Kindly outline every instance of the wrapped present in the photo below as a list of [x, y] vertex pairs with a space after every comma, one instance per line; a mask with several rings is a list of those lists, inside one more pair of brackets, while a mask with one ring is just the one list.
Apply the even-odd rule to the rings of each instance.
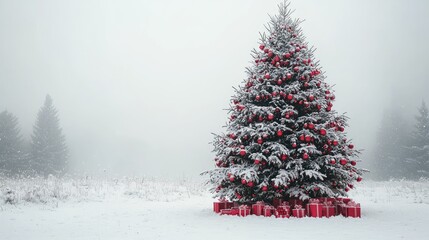
[[342, 212], [343, 216], [348, 217], [360, 218], [361, 216], [361, 208], [359, 203], [355, 203], [354, 201], [350, 201], [343, 207]]
[[224, 199], [220, 199], [218, 202], [214, 202], [213, 204], [213, 208], [214, 212], [219, 213], [220, 213], [221, 210], [224, 209], [232, 208], [234, 204], [232, 202], [228, 202], [228, 201]]
[[264, 215], [266, 217], [271, 217], [275, 210], [275, 208], [274, 207], [269, 205], [265, 205], [264, 208], [263, 216]]
[[328, 202], [323, 203], [322, 215], [329, 218], [329, 217], [334, 216], [336, 216], [336, 208], [331, 201], [326, 201]]
[[291, 198], [293, 199], [289, 199], [289, 205], [291, 206], [300, 205], [302, 206], [303, 204], [302, 200], [295, 198]]
[[308, 204], [306, 205], [306, 209], [308, 216], [313, 217], [317, 217], [321, 218], [323, 216], [322, 214], [323, 208], [323, 204], [317, 199], [310, 199]]
[[233, 208], [223, 209], [220, 211], [221, 216], [222, 215], [238, 215], [239, 213], [239, 209], [234, 207]]
[[303, 218], [306, 214], [305, 215], [306, 211], [305, 213], [306, 210], [304, 208], [303, 209], [301, 205], [295, 205], [294, 209], [292, 209], [292, 215], [295, 217], [299, 218]]
[[244, 217], [250, 215], [251, 210], [249, 206], [245, 205], [240, 205], [238, 209], [238, 215], [242, 217]]
[[343, 210], [343, 208], [347, 205], [344, 202], [340, 201], [339, 202], [338, 200], [334, 202], [335, 210], [335, 214], [336, 216], [342, 214]]
[[276, 218], [289, 218], [290, 216], [290, 206], [288, 205], [284, 205], [282, 206], [278, 206], [276, 210], [274, 212]]
[[277, 210], [279, 209], [275, 210], [274, 214], [276, 218], [288, 218], [290, 217], [290, 213], [282, 210]]
[[258, 216], [263, 215], [263, 211], [265, 204], [263, 201], [260, 201], [256, 202], [256, 203], [252, 205], [252, 214], [256, 215]]

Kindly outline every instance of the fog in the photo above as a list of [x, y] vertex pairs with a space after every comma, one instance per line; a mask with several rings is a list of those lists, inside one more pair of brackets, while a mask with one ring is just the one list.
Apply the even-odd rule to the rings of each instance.
[[[195, 176], [214, 165], [212, 159], [211, 132], [219, 133], [227, 120], [226, 110], [235, 85], [239, 86], [245, 77], [245, 68], [251, 60], [250, 51], [258, 45], [258, 38], [269, 18], [268, 14], [276, 14], [278, 1], [246, 0], [224, 1], [128, 1], [74, 1], [43, 0], [39, 1], [0, 1], [0, 111], [7, 109], [19, 118], [22, 135], [29, 140], [36, 115], [47, 93], [51, 95], [57, 108], [70, 151], [70, 159], [73, 170], [81, 174], [141, 175], [152, 176]], [[390, 106], [397, 107], [405, 114], [414, 115], [423, 98], [429, 103], [429, 27], [429, 1], [339, 1], [307, 1], [291, 1], [291, 7], [296, 9], [293, 16], [304, 20], [302, 27], [309, 43], [317, 48], [315, 55], [326, 73], [328, 82], [335, 85], [336, 97], [334, 109], [350, 116], [348, 132], [357, 147], [365, 150], [362, 157], [366, 162], [371, 161], [370, 153], [375, 145], [375, 137], [384, 109]]]

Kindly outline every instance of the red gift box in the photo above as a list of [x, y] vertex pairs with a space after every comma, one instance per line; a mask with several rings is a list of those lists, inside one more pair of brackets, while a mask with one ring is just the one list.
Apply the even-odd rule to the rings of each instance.
[[296, 208], [292, 209], [292, 214], [293, 216], [298, 218], [302, 218], [306, 215], [305, 212], [306, 214], [304, 207], [303, 209], [301, 205], [295, 205], [295, 207]]
[[307, 203], [306, 208], [308, 216], [313, 217], [318, 217], [320, 218], [324, 215], [322, 215], [323, 208], [323, 204], [317, 199], [310, 199], [308, 205]]
[[289, 218], [290, 216], [290, 206], [286, 205], [282, 206], [278, 206], [276, 210], [274, 212], [276, 218]]
[[351, 201], [346, 205], [344, 206], [342, 210], [343, 216], [348, 217], [360, 218], [361, 216], [361, 208], [359, 203], [356, 203], [352, 201]]
[[221, 215], [238, 215], [239, 213], [239, 209], [237, 208], [230, 208], [226, 209], [222, 209], [220, 212]]
[[219, 213], [220, 213], [221, 210], [224, 209], [232, 208], [233, 207], [233, 203], [231, 202], [229, 202], [225, 200], [221, 200], [218, 202], [214, 202], [213, 204], [213, 208], [214, 212]]
[[322, 215], [329, 218], [329, 217], [337, 215], [336, 214], [336, 207], [332, 204], [333, 203], [329, 201], [324, 203], [322, 211]]
[[249, 206], [245, 205], [240, 205], [238, 209], [239, 212], [238, 213], [239, 216], [244, 217], [250, 215], [251, 210]]
[[335, 215], [338, 215], [342, 214], [343, 210], [343, 208], [347, 205], [344, 202], [340, 201], [336, 201], [334, 202], [335, 210]]
[[303, 203], [302, 200], [295, 198], [289, 200], [289, 204], [290, 206], [301, 205], [302, 207]]
[[256, 215], [258, 216], [263, 215], [263, 211], [265, 204], [263, 201], [260, 201], [256, 202], [256, 203], [252, 205], [252, 214]]
[[271, 217], [275, 209], [273, 206], [267, 205], [264, 207], [264, 210], [263, 215], [266, 217]]

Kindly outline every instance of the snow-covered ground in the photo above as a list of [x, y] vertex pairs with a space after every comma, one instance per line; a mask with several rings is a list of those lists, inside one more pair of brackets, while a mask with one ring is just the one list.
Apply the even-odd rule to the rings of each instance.
[[[61, 180], [55, 179], [10, 180], [0, 179], [0, 240], [59, 239], [215, 239], [341, 239], [426, 239], [429, 235], [429, 181], [412, 182], [406, 181], [374, 182], [368, 181], [361, 184], [351, 193], [351, 197], [362, 204], [362, 219], [356, 219], [339, 217], [319, 219], [306, 218], [302, 219], [280, 219], [251, 216], [244, 218], [233, 216], [219, 216], [212, 212], [212, 200], [209, 193], [204, 191], [201, 185], [190, 181], [180, 181], [176, 182], [133, 178], [107, 180], [99, 179]], [[14, 204], [4, 204], [5, 199], [13, 200]], [[13, 190], [13, 194], [7, 194], [6, 188]]]

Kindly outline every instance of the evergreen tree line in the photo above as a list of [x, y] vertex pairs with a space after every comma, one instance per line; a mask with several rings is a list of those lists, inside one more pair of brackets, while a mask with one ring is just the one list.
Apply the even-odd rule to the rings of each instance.
[[54, 106], [52, 98], [47, 94], [44, 104], [38, 112], [36, 121], [33, 127], [33, 131], [30, 141], [25, 141], [20, 132], [18, 118], [6, 110], [0, 113], [0, 173], [9, 176], [26, 175], [26, 174], [47, 176], [51, 174], [59, 176], [65, 173], [67, 169], [67, 165], [68, 151], [64, 136], [59, 121], [58, 112]]
[[380, 180], [384, 180], [392, 178], [418, 179], [422, 178], [429, 178], [429, 111], [424, 101], [423, 101], [411, 126], [408, 125], [409, 120], [404, 118], [399, 112], [392, 109], [385, 112], [377, 136], [376, 148], [373, 155], [373, 165], [371, 169], [373, 177]]

